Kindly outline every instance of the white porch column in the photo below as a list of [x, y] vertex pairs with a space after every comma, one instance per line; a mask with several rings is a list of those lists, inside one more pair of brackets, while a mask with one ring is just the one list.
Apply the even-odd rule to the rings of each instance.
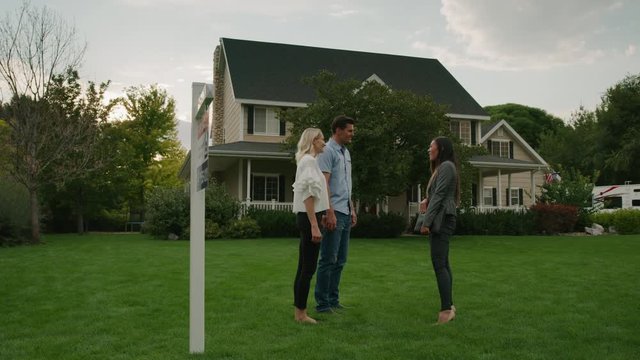
[[501, 174], [501, 170], [499, 169], [498, 169], [497, 188], [497, 207], [500, 208], [502, 207], [501, 195], [502, 193]]
[[242, 193], [242, 184], [243, 176], [242, 159], [239, 159], [238, 170], [239, 168], [238, 175], [238, 200], [241, 201], [242, 201], [243, 198]]
[[421, 184], [418, 183], [417, 186], [417, 201], [418, 203], [422, 201], [421, 194]]
[[251, 159], [247, 159], [247, 168], [246, 175], [247, 173], [246, 188], [246, 197], [247, 207], [249, 206], [251, 199], [251, 187], [250, 189], [251, 183]]
[[534, 205], [535, 203], [535, 188], [534, 175], [535, 171], [533, 170], [531, 171], [530, 172], [530, 177], [531, 191], [530, 195], [531, 203], [530, 205]]
[[478, 183], [477, 200], [478, 208], [483, 209], [484, 205], [484, 189], [483, 174], [482, 169], [478, 169], [478, 175], [479, 173]]

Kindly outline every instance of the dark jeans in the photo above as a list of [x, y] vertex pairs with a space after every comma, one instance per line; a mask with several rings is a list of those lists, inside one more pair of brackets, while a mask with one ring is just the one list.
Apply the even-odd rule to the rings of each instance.
[[449, 261], [449, 240], [455, 230], [456, 222], [456, 217], [452, 215], [448, 215], [444, 217], [441, 228], [439, 232], [430, 233], [429, 237], [430, 241], [431, 259], [436, 277], [441, 303], [441, 310], [450, 310], [453, 304], [452, 295], [452, 281], [453, 283], [452, 273]]
[[339, 286], [342, 272], [347, 261], [348, 248], [349, 244], [351, 224], [351, 216], [336, 211], [336, 229], [332, 231], [325, 231], [321, 245], [320, 258], [318, 265], [318, 272], [315, 290], [315, 298], [317, 303], [316, 310], [320, 311], [324, 311], [330, 308], [339, 306]]
[[[300, 231], [299, 258], [296, 276], [294, 282], [294, 304], [297, 308], [302, 310], [307, 308], [307, 301], [310, 288], [310, 282], [316, 270], [320, 244], [312, 242], [311, 227], [307, 214], [303, 212], [298, 212], [296, 220], [297, 226]], [[319, 225], [323, 213], [316, 213], [316, 218]]]

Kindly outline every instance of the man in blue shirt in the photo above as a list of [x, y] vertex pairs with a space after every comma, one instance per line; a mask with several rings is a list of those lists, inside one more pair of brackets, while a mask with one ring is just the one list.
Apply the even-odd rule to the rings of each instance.
[[345, 146], [351, 142], [354, 132], [355, 123], [353, 119], [344, 115], [339, 115], [332, 121], [332, 137], [326, 145], [325, 151], [317, 156], [317, 162], [326, 179], [329, 193], [330, 205], [325, 218], [325, 229], [321, 243], [320, 258], [318, 265], [315, 295], [317, 304], [316, 311], [323, 313], [330, 313], [337, 309], [343, 308], [339, 300], [339, 285], [342, 271], [346, 263], [351, 227], [356, 225], [357, 218], [352, 199], [351, 157], [349, 151]]

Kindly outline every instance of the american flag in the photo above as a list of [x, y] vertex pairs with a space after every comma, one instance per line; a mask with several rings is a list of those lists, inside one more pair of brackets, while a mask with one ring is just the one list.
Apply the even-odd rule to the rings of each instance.
[[550, 184], [555, 181], [561, 181], [560, 173], [553, 171], [549, 173], [546, 173], [545, 176], [545, 182], [548, 184]]

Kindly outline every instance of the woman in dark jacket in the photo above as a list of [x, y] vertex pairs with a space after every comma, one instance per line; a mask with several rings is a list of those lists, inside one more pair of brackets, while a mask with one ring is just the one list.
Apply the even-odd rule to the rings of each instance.
[[451, 140], [445, 137], [437, 137], [431, 142], [429, 150], [430, 167], [432, 175], [427, 186], [427, 196], [420, 204], [420, 211], [426, 214], [420, 233], [429, 235], [431, 258], [437, 282], [441, 303], [441, 308], [437, 319], [438, 324], [444, 324], [454, 319], [456, 312], [452, 298], [452, 274], [449, 259], [449, 239], [453, 235], [456, 224], [456, 211], [460, 198], [460, 188], [457, 168], [458, 166]]

